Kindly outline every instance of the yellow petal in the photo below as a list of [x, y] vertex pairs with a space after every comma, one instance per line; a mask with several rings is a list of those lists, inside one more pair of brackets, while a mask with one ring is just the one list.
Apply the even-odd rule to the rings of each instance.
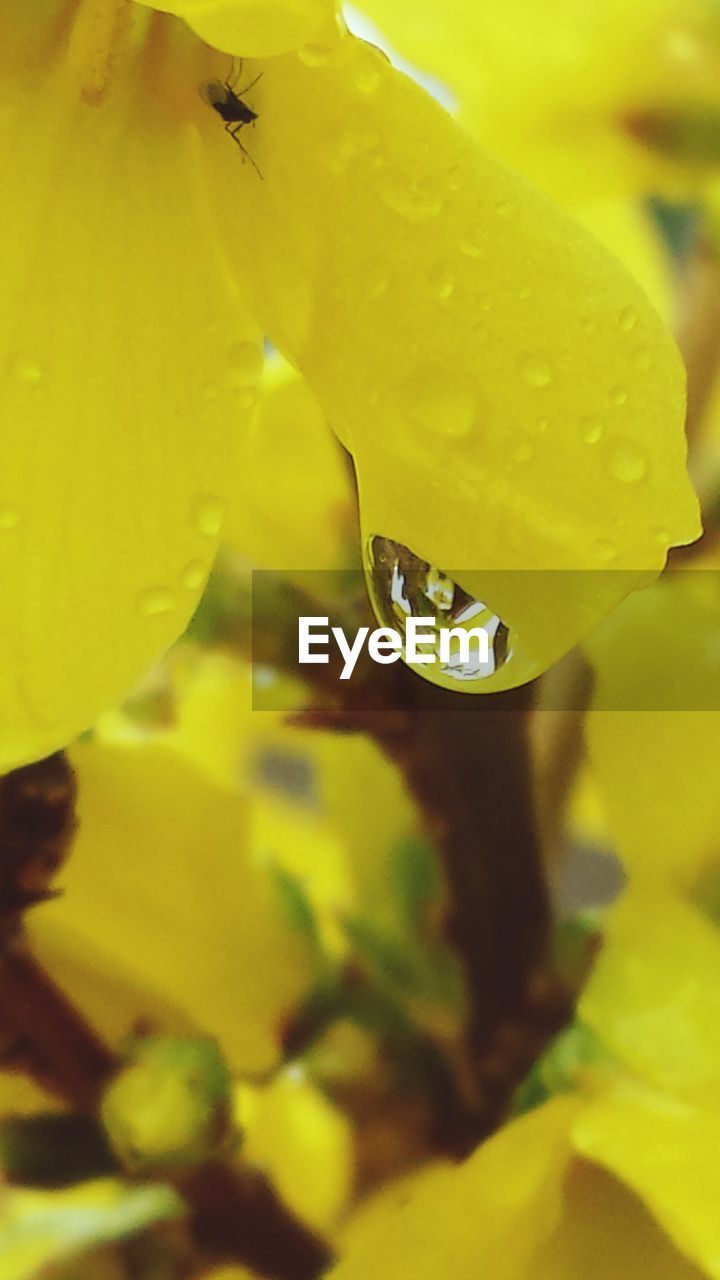
[[213, 559], [223, 510], [231, 443], [248, 411], [261, 360], [256, 330], [236, 296], [216, 238], [197, 164], [198, 129], [214, 123], [195, 89], [206, 75], [190, 36], [179, 42], [171, 81], [142, 42], [148, 16], [138, 10], [134, 33], [102, 100], [85, 100], [94, 91], [92, 49], [65, 59], [59, 40], [52, 69], [43, 68], [40, 45], [49, 29], [14, 0], [0, 16], [0, 133], [5, 179], [0, 266], [3, 287], [0, 305], [0, 547], [0, 769], [49, 752], [92, 722], [99, 710], [119, 700], [153, 658], [171, 643], [187, 624]]
[[580, 1001], [579, 1016], [594, 1029], [607, 1048], [636, 1074], [658, 1087], [720, 1112], [720, 932], [696, 910], [665, 891], [631, 887], [609, 915], [603, 949]]
[[504, 1128], [463, 1164], [454, 1168], [432, 1168], [382, 1193], [350, 1223], [341, 1260], [328, 1276], [339, 1280], [435, 1280], [441, 1275], [458, 1280], [475, 1280], [480, 1272], [499, 1280], [524, 1280], [526, 1269], [539, 1243], [550, 1234], [560, 1215], [562, 1179], [568, 1155], [568, 1132], [576, 1103], [565, 1098], [553, 1102]]
[[720, 1277], [720, 1228], [717, 1211], [720, 1182], [717, 1152], [720, 1141], [720, 1116], [660, 1094], [652, 1093], [627, 1084], [607, 1091], [577, 1115], [572, 1134], [579, 1152], [611, 1170], [640, 1196], [675, 1244], [709, 1276]]
[[624, 122], [631, 111], [673, 104], [717, 103], [720, 39], [712, 7], [701, 0], [637, 0], [630, 6], [622, 0], [550, 0], [540, 6], [532, 0], [508, 0], [503, 5], [469, 4], [464, 0], [365, 0], [359, 7], [374, 20], [396, 49], [424, 71], [441, 79], [456, 94], [460, 116], [482, 145], [558, 199], [573, 201], [579, 197], [663, 189], [674, 192], [688, 183], [680, 167], [648, 149]]
[[352, 1135], [349, 1121], [295, 1067], [278, 1075], [269, 1088], [253, 1090], [249, 1108], [244, 1105], [249, 1089], [244, 1085], [239, 1092], [238, 1120], [244, 1134], [242, 1159], [263, 1168], [272, 1180], [282, 1198], [300, 1217], [322, 1232], [335, 1230], [339, 1214], [348, 1202], [353, 1174], [353, 1156]]
[[[332, 34], [335, 5], [334, 0], [162, 0], [139, 0], [140, 4], [182, 17], [199, 36], [210, 44], [233, 55], [248, 57], [266, 57], [286, 52], [314, 40], [320, 41], [328, 28]], [[316, 56], [321, 56], [323, 45], [319, 43], [310, 47], [319, 50]]]
[[[249, 1071], [268, 1069], [277, 1056], [277, 1023], [284, 1012], [299, 998], [308, 977], [305, 950], [285, 926], [267, 869], [254, 865], [249, 857], [246, 808], [242, 798], [220, 789], [164, 742], [120, 745], [86, 744], [77, 747], [73, 757], [79, 780], [79, 838], [62, 877], [63, 897], [37, 910], [36, 915], [72, 932], [126, 980], [149, 995], [135, 1010], [136, 1019], [156, 1014], [159, 999], [182, 1010], [195, 1026], [217, 1038], [231, 1065]], [[124, 1002], [118, 1001], [116, 1035], [127, 1029]], [[82, 1005], [85, 991], [67, 981], [68, 990]], [[115, 1005], [111, 988], [106, 993], [109, 1017]]]
[[720, 712], [703, 708], [717, 706], [720, 612], [717, 601], [717, 574], [712, 571], [671, 575], [625, 602], [585, 644], [595, 672], [594, 709], [585, 723], [590, 760], [618, 852], [632, 875], [667, 880], [688, 891], [717, 859], [717, 833], [720, 822], [720, 797], [716, 777], [716, 761], [720, 746]]
[[228, 515], [223, 530], [223, 543], [261, 569], [331, 570], [344, 566], [354, 516], [350, 478], [339, 447], [304, 380], [280, 360], [268, 362], [255, 416], [242, 440]]
[[533, 1261], [530, 1280], [621, 1280], [701, 1280], [701, 1273], [679, 1252], [653, 1219], [641, 1200], [599, 1167], [577, 1160], [571, 1166], [566, 1183], [562, 1218], [552, 1236]]
[[[295, 54], [266, 63], [257, 94], [258, 126], [246, 144], [264, 178], [245, 185], [244, 218], [227, 221], [230, 249], [270, 336], [303, 372], [328, 418], [356, 456], [365, 537], [388, 536], [454, 577], [472, 594], [486, 600], [515, 632], [512, 660], [482, 685], [486, 690], [520, 682], [549, 664], [630, 588], [629, 576], [579, 573], [569, 586], [567, 576], [494, 574], [495, 569], [659, 569], [669, 542], [692, 540], [698, 533], [696, 503], [684, 471], [683, 376], [676, 350], [640, 290], [585, 232], [474, 148], [438, 105], [367, 45], [347, 37], [324, 66], [309, 67]], [[226, 169], [214, 173], [219, 208], [233, 209], [231, 156]]]

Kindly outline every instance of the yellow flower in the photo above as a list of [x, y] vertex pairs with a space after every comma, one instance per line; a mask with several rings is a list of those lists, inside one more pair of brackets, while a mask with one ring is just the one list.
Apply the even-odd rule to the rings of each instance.
[[716, 121], [719, 106], [720, 29], [714, 4], [705, 0], [610, 0], [551, 0], [539, 6], [531, 0], [509, 0], [501, 6], [467, 3], [462, 0], [366, 0], [357, 7], [370, 16], [397, 49], [423, 70], [440, 78], [456, 96], [460, 116], [487, 148], [561, 200], [573, 202], [627, 192], [667, 191], [672, 194], [692, 192], [708, 171], [717, 171], [718, 153], [703, 160], [669, 146], [673, 119], [681, 123], [705, 115]]
[[637, 1280], [651, 1272], [665, 1280], [692, 1280], [720, 1275], [720, 1239], [716, 1209], [719, 1184], [716, 1153], [720, 1132], [717, 993], [720, 970], [720, 939], [712, 924], [665, 892], [630, 891], [610, 914], [604, 947], [579, 1005], [580, 1022], [595, 1035], [598, 1048], [577, 1068], [571, 1091], [546, 1103], [502, 1129], [460, 1166], [427, 1170], [405, 1184], [387, 1190], [349, 1226], [344, 1256], [331, 1274], [334, 1280], [354, 1280], [365, 1275], [422, 1280], [444, 1273], [468, 1280], [482, 1267], [503, 1280], [569, 1280], [580, 1275], [606, 1280], [609, 1275]]
[[63, 894], [34, 912], [30, 925], [35, 950], [93, 1024], [115, 1044], [138, 1024], [171, 1033], [198, 1029], [217, 1038], [232, 1069], [255, 1073], [272, 1068], [279, 1054], [280, 1019], [299, 999], [310, 977], [309, 956], [301, 938], [289, 928], [268, 866], [253, 859], [245, 798], [211, 781], [167, 741], [78, 743], [72, 757], [79, 779], [79, 835], [61, 882]]
[[698, 892], [718, 861], [717, 834], [720, 812], [715, 766], [720, 745], [720, 713], [718, 709], [718, 647], [720, 632], [716, 569], [708, 568], [672, 574], [626, 601], [585, 644], [595, 675], [594, 697], [585, 727], [590, 763], [606, 812], [608, 827], [619, 855], [632, 876], [649, 883], [668, 882], [684, 893]]
[[[184, 628], [206, 579], [232, 486], [231, 454], [253, 405], [265, 332], [304, 375], [326, 418], [349, 444], [358, 468], [364, 535], [390, 537], [457, 578], [471, 594], [485, 594], [514, 632], [513, 658], [486, 687], [517, 684], [542, 670], [615, 603], [628, 585], [580, 574], [570, 600], [561, 581], [495, 582], [492, 569], [594, 568], [611, 540], [620, 565], [639, 573], [660, 569], [668, 545], [697, 536], [697, 509], [684, 472], [682, 373], [673, 347], [637, 287], [580, 228], [483, 155], [431, 99], [372, 48], [328, 23], [326, 4], [181, 4], [172, 6], [231, 54], [274, 54], [234, 70], [255, 124], [232, 141], [216, 108], [227, 102], [230, 59], [200, 41], [180, 21], [124, 0], [45, 0], [32, 7], [10, 0], [0, 19], [0, 108], [6, 187], [2, 248], [0, 515], [4, 575], [0, 624], [0, 764], [4, 768], [48, 752], [93, 721]], [[583, 424], [598, 417], [607, 431], [600, 453], [586, 443]], [[307, 18], [323, 31], [308, 40]]]

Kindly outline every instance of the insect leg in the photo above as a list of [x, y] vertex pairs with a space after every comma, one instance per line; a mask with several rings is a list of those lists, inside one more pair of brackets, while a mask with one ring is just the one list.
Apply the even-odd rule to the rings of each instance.
[[238, 90], [238, 96], [242, 97], [254, 87], [262, 77], [264, 73], [260, 72], [249, 84], [240, 90]]
[[243, 160], [248, 159], [255, 169], [261, 180], [263, 176], [257, 164], [252, 156], [243, 145], [238, 135], [240, 131], [244, 126], [244, 122], [240, 122], [236, 124], [233, 122], [228, 122], [225, 126], [225, 130], [234, 141], [242, 153]]

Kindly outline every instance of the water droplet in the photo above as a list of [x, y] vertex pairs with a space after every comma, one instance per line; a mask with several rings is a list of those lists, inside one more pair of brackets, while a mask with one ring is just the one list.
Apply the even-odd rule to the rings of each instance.
[[238, 343], [229, 348], [227, 355], [229, 370], [229, 379], [232, 386], [243, 388], [256, 386], [262, 372], [264, 358], [262, 347], [255, 343]]
[[299, 47], [297, 51], [299, 59], [307, 66], [315, 68], [327, 65], [333, 59], [335, 52], [335, 46], [310, 42]]
[[362, 55], [357, 58], [353, 67], [353, 80], [356, 87], [363, 94], [370, 95], [376, 92], [386, 68], [387, 62], [383, 55], [376, 55], [366, 46], [362, 51]]
[[14, 529], [19, 523], [20, 517], [18, 512], [14, 508], [6, 507], [0, 507], [0, 531], [8, 531]]
[[526, 463], [532, 459], [534, 452], [533, 444], [529, 436], [524, 433], [518, 433], [510, 442], [509, 450], [512, 461], [519, 463]]
[[37, 386], [43, 381], [44, 373], [42, 366], [35, 360], [25, 355], [17, 355], [10, 361], [10, 370], [13, 377], [19, 382], [26, 386]]
[[199, 531], [209, 537], [215, 537], [220, 530], [224, 516], [225, 507], [222, 500], [212, 495], [203, 495], [197, 500], [194, 510], [194, 521]]
[[621, 482], [627, 484], [636, 483], [644, 479], [648, 471], [648, 462], [642, 451], [631, 442], [622, 441], [613, 444], [608, 455], [608, 462], [612, 475]]
[[[430, 682], [471, 692], [512, 659], [510, 632], [500, 618], [484, 603], [469, 595], [447, 575], [418, 557], [404, 545], [378, 535], [368, 538], [364, 560], [368, 588], [375, 613], [381, 625], [391, 627], [406, 637], [408, 617], [422, 617], [435, 624], [435, 640], [419, 646], [420, 654], [436, 656], [432, 664], [413, 665], [413, 669]], [[487, 638], [487, 660], [477, 638], [472, 638], [465, 653], [461, 648], [461, 637], [450, 632], [467, 632], [480, 628]], [[408, 662], [407, 648], [404, 644], [401, 657]]]
[[657, 542], [664, 547], [669, 547], [671, 543], [671, 538], [670, 531], [664, 526], [658, 526], [655, 530], [655, 537]]
[[451, 375], [445, 369], [425, 370], [407, 381], [406, 388], [408, 401], [412, 406], [413, 418], [426, 430], [434, 434], [460, 438], [467, 435], [472, 428], [476, 412], [476, 392], [473, 384], [459, 375]]
[[626, 332], [630, 332], [636, 327], [638, 320], [638, 316], [636, 310], [631, 306], [627, 306], [620, 311], [619, 320], [621, 328]]
[[439, 263], [430, 269], [428, 278], [433, 292], [438, 299], [442, 301], [446, 300], [453, 294], [455, 287], [455, 278], [453, 273], [444, 263]]
[[382, 198], [387, 205], [403, 217], [412, 222], [420, 222], [435, 216], [440, 212], [444, 204], [442, 193], [437, 189], [425, 187], [415, 182], [405, 182], [398, 180], [389, 183], [382, 191]]
[[549, 423], [547, 418], [543, 417], [540, 417], [535, 420], [535, 428], [537, 432], [541, 434], [545, 433], [548, 427]]
[[487, 242], [485, 230], [480, 230], [468, 237], [461, 243], [460, 248], [463, 255], [473, 260], [480, 260], [485, 257], [487, 250]]
[[614, 544], [608, 540], [600, 539], [596, 544], [596, 552], [598, 560], [604, 563], [610, 563], [617, 557], [617, 550]]
[[621, 407], [626, 403], [628, 398], [627, 391], [622, 386], [613, 386], [608, 393], [608, 400], [611, 405], [615, 407]]
[[197, 590], [203, 585], [207, 572], [206, 568], [201, 561], [191, 561], [186, 565], [181, 577], [182, 585], [189, 590]]
[[527, 355], [521, 359], [519, 367], [521, 376], [528, 386], [539, 389], [547, 387], [552, 381], [552, 371], [550, 365], [539, 356]]
[[603, 426], [601, 420], [591, 415], [580, 418], [580, 430], [581, 436], [584, 442], [590, 444], [595, 444], [600, 440], [603, 434]]
[[166, 588], [158, 586], [145, 589], [141, 592], [139, 598], [140, 611], [147, 616], [160, 615], [172, 611], [176, 605], [173, 595]]
[[495, 213], [502, 217], [507, 217], [513, 212], [513, 205], [511, 201], [505, 198], [502, 198], [497, 200], [494, 206]]

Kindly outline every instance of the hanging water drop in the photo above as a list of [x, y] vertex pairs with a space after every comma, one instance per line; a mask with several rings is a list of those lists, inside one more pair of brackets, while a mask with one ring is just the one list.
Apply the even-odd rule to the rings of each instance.
[[[472, 693], [512, 659], [509, 629], [488, 605], [465, 592], [451, 577], [420, 558], [404, 545], [379, 535], [373, 535], [366, 541], [365, 570], [372, 605], [380, 624], [397, 630], [403, 638], [402, 660], [408, 662], [406, 637], [408, 618], [424, 618], [433, 623], [435, 639], [423, 645], [423, 654], [433, 654], [436, 660], [426, 665], [408, 664], [431, 683]], [[483, 632], [487, 640], [479, 642], [476, 635], [470, 635], [469, 641], [462, 635], [479, 631]]]

